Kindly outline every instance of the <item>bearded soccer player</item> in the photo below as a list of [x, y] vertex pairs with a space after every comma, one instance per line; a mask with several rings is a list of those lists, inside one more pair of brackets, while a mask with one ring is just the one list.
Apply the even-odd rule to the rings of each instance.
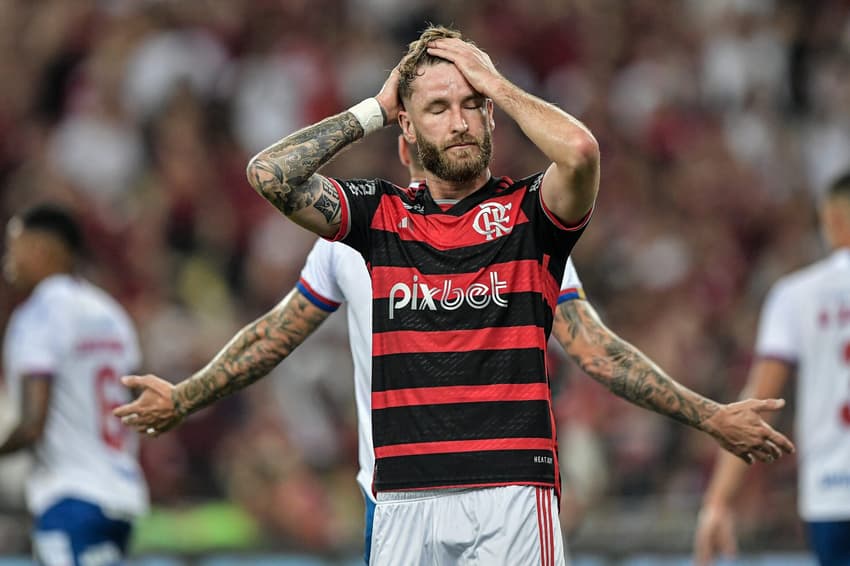
[[34, 466], [26, 484], [27, 505], [34, 518], [33, 549], [37, 563], [47, 566], [99, 564], [122, 564], [131, 533], [132, 520], [148, 508], [147, 488], [137, 459], [138, 439], [134, 432], [123, 427], [111, 410], [130, 399], [129, 391], [118, 381], [126, 372], [139, 370], [140, 352], [135, 330], [125, 310], [102, 290], [75, 274], [83, 239], [75, 219], [65, 210], [51, 205], [41, 205], [16, 215], [8, 224], [3, 274], [24, 299], [12, 314], [4, 341], [4, 372], [12, 394], [20, 406], [18, 423], [5, 440], [0, 439], [0, 455], [28, 448], [34, 451]]
[[[375, 458], [373, 489], [377, 498], [372, 538], [372, 563], [379, 565], [484, 563], [491, 564], [564, 564], [564, 553], [557, 513], [558, 470], [555, 431], [544, 355], [568, 255], [588, 221], [599, 183], [599, 151], [594, 137], [575, 118], [516, 87], [498, 73], [487, 55], [454, 31], [432, 26], [415, 41], [376, 97], [288, 136], [256, 156], [247, 167], [251, 185], [290, 219], [322, 236], [344, 242], [364, 256], [372, 280], [372, 424]], [[319, 168], [346, 146], [397, 119], [408, 142], [417, 144], [426, 172], [425, 185], [413, 191], [384, 181], [331, 179], [318, 174]], [[780, 407], [779, 401], [750, 401], [726, 406], [688, 399], [695, 424], [743, 457], [770, 460], [793, 447], [761, 420], [756, 411]], [[489, 169], [494, 105], [499, 105], [552, 163], [547, 170], [519, 180], [492, 176]], [[209, 402], [234, 390], [231, 383], [210, 390], [205, 383], [190, 380], [170, 393], [173, 412], [180, 414], [199, 399]], [[121, 413], [128, 425], [154, 432], [174, 424], [167, 408], [139, 415], [129, 407]]]

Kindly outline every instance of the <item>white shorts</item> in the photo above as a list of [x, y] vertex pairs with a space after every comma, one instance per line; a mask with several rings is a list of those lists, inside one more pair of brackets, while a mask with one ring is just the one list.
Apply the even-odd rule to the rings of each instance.
[[506, 566], [566, 566], [564, 545], [559, 522], [556, 498], [552, 489], [529, 486], [508, 486], [487, 488], [453, 489], [378, 493], [374, 517], [370, 566], [453, 566], [457, 565]]

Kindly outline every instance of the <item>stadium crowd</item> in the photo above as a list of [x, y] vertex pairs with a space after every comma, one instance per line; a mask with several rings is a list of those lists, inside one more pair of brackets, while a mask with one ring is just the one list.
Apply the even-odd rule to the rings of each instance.
[[[455, 26], [483, 47], [509, 79], [578, 116], [597, 135], [602, 151], [602, 182], [593, 220], [572, 255], [588, 296], [610, 327], [653, 357], [676, 379], [709, 397], [728, 402], [742, 386], [751, 358], [756, 317], [767, 288], [776, 278], [823, 255], [813, 210], [829, 180], [850, 165], [850, 4], [841, 0], [540, 0], [481, 0], [462, 2], [371, 0], [147, 0], [7, 0], [0, 7], [0, 222], [24, 206], [50, 198], [67, 204], [83, 217], [94, 266], [88, 273], [126, 305], [141, 329], [146, 371], [181, 380], [207, 361], [237, 329], [275, 304], [295, 282], [314, 237], [284, 219], [249, 188], [243, 173], [249, 157], [279, 137], [374, 94], [405, 45], [430, 21]], [[355, 483], [356, 439], [350, 360], [342, 315], [336, 315], [269, 378], [194, 417], [174, 432], [143, 444], [143, 461], [156, 506], [171, 509], [224, 498], [235, 503], [262, 526], [268, 546], [317, 550], [357, 548], [361, 537], [361, 500]], [[582, 375], [553, 348], [563, 461], [571, 474], [567, 524], [579, 545], [618, 528], [637, 543], [689, 548], [691, 527], [716, 451], [710, 438], [622, 402]], [[802, 545], [793, 499], [793, 460], [788, 458], [766, 475], [758, 465], [741, 502], [744, 537]], [[395, 131], [386, 129], [380, 142], [358, 145], [331, 163], [330, 172], [347, 178], [378, 169], [399, 185], [408, 182], [395, 157]], [[502, 119], [496, 131], [494, 172], [534, 173], [545, 164], [510, 120]], [[666, 540], [617, 519], [636, 514], [655, 520]], [[21, 537], [0, 536], [0, 545], [12, 550], [27, 542]], [[6, 288], [0, 298], [0, 319], [14, 306]], [[21, 517], [7, 500], [8, 516]]]

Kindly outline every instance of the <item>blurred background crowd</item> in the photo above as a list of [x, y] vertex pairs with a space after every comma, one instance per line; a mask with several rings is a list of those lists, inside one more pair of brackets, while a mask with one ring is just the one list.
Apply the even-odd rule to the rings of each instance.
[[[126, 305], [138, 324], [145, 352], [144, 370], [177, 381], [201, 367], [243, 325], [275, 304], [294, 284], [315, 237], [288, 222], [247, 186], [243, 168], [255, 152], [286, 134], [375, 94], [388, 73], [428, 21], [453, 26], [484, 48], [508, 79], [579, 117], [597, 135], [603, 156], [601, 189], [594, 218], [572, 255], [588, 296], [610, 327], [648, 353], [675, 378], [707, 396], [730, 402], [741, 388], [749, 365], [758, 309], [774, 279], [823, 255], [814, 212], [827, 181], [850, 165], [850, 4], [845, 0], [243, 0], [1, 0], [0, 19], [0, 222], [22, 207], [48, 198], [69, 204], [83, 219], [91, 250], [87, 274]], [[181, 429], [143, 444], [143, 460], [156, 509], [140, 528], [140, 546], [200, 551], [208, 544], [356, 554], [361, 544], [362, 504], [355, 482], [356, 441], [351, 364], [343, 315], [337, 315], [269, 378], [190, 419]], [[621, 401], [584, 376], [555, 346], [552, 353], [564, 465], [569, 473], [563, 520], [574, 549], [687, 551], [698, 504], [716, 453], [712, 439]], [[768, 470], [755, 465], [741, 499], [742, 539], [751, 548], [803, 546], [794, 501], [794, 461], [788, 458]], [[388, 128], [340, 155], [325, 172], [344, 177], [380, 176], [406, 185], [406, 173], [395, 157], [396, 128]], [[494, 136], [494, 174], [521, 178], [546, 166], [538, 152], [509, 119], [500, 114]], [[15, 470], [9, 463], [1, 474], [0, 551], [23, 551], [28, 543]], [[5, 322], [15, 300], [5, 287], [0, 296], [0, 322]]]

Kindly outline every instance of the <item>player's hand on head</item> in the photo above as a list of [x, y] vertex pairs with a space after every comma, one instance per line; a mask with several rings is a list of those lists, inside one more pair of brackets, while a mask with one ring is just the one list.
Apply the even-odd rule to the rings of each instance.
[[493, 90], [504, 78], [498, 71], [487, 53], [471, 43], [455, 38], [441, 38], [430, 42], [428, 46], [428, 53], [452, 62], [464, 76], [473, 88], [478, 92], [486, 96], [491, 97]]
[[398, 89], [400, 76], [399, 68], [400, 62], [391, 72], [382, 87], [380, 91], [375, 97], [381, 106], [385, 113], [385, 125], [396, 121], [399, 113], [403, 109], [403, 105], [399, 95]]
[[699, 514], [694, 539], [694, 566], [710, 566], [719, 553], [728, 558], [734, 558], [737, 554], [737, 543], [734, 531], [734, 517], [731, 509], [722, 505], [704, 505]]
[[183, 418], [176, 409], [172, 397], [172, 391], [174, 387], [171, 383], [154, 375], [149, 374], [142, 376], [126, 376], [122, 378], [122, 384], [138, 392], [138, 397], [133, 401], [118, 407], [112, 413], [121, 419], [123, 424], [134, 429], [138, 432], [152, 436], [156, 436], [171, 429], [179, 423]]
[[794, 453], [794, 444], [786, 437], [777, 431], [761, 418], [760, 413], [779, 410], [785, 405], [784, 399], [748, 399], [743, 401], [724, 405], [704, 423], [704, 427], [724, 448], [749, 464], [758, 461], [770, 463], [784, 455]]

